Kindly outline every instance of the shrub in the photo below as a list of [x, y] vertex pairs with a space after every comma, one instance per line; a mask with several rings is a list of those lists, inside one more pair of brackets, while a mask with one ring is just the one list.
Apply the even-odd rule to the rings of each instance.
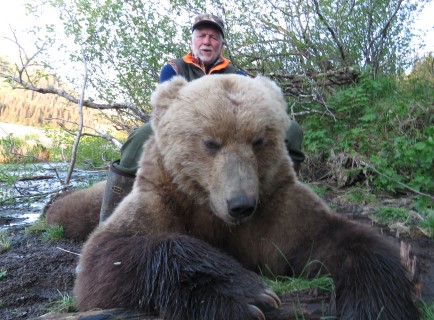
[[[351, 169], [348, 174], [363, 174], [365, 184], [377, 191], [385, 191], [393, 193], [407, 192], [408, 190], [421, 195], [415, 199], [418, 211], [425, 214], [434, 207], [432, 199], [421, 194], [434, 195], [434, 152], [434, 115], [431, 110], [434, 99], [434, 83], [413, 77], [409, 79], [405, 78], [383, 77], [373, 78], [362, 76], [359, 83], [341, 89], [327, 99], [326, 104], [336, 117], [318, 117], [315, 113], [300, 120], [306, 133], [304, 146], [308, 159], [322, 162], [313, 166], [319, 167], [327, 165], [329, 172], [342, 172], [342, 169]], [[339, 155], [348, 161], [332, 162], [328, 160]], [[349, 179], [353, 184], [360, 184], [360, 177]], [[338, 164], [341, 168], [331, 167]]]
[[[76, 163], [77, 166], [83, 169], [92, 169], [104, 166], [108, 163], [112, 161], [120, 158], [120, 152], [113, 147], [113, 144], [102, 138], [91, 136], [82, 136], [78, 147]], [[52, 141], [52, 149], [51, 147], [52, 159], [55, 161], [64, 161], [69, 162], [72, 154], [72, 147], [75, 137], [65, 132], [60, 132], [57, 130], [48, 130], [46, 134]]]

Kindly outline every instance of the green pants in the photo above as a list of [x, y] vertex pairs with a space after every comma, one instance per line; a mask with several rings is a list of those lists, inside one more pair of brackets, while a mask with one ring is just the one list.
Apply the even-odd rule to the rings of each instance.
[[[126, 174], [135, 175], [138, 168], [138, 164], [141, 155], [144, 142], [146, 141], [153, 132], [150, 123], [145, 123], [144, 125], [138, 128], [131, 133], [127, 140], [123, 145], [121, 149], [121, 158], [119, 162], [113, 163], [113, 166], [120, 171]], [[299, 163], [304, 162], [305, 156], [301, 149], [303, 138], [303, 132], [300, 126], [297, 122], [291, 120], [285, 141], [288, 152], [293, 162]]]

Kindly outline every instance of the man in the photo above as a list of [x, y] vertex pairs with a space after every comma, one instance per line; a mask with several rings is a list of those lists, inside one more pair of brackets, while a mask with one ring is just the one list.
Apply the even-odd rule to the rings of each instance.
[[[176, 75], [181, 75], [189, 81], [197, 79], [205, 75], [220, 74], [239, 74], [245, 76], [243, 72], [232, 65], [229, 60], [221, 54], [225, 43], [224, 34], [224, 24], [220, 17], [209, 14], [202, 14], [195, 17], [192, 27], [192, 34], [190, 38], [191, 52], [181, 58], [172, 60], [161, 69], [160, 76], [160, 84]], [[121, 159], [112, 163], [108, 176], [100, 214], [100, 222], [104, 221], [113, 211], [116, 205], [131, 191], [144, 143], [152, 133], [152, 128], [148, 122], [132, 133], [122, 147], [121, 152]], [[301, 146], [303, 134], [299, 125], [292, 120], [287, 135], [287, 147], [297, 172], [300, 164], [304, 159], [304, 155], [301, 151]]]
[[162, 68], [160, 75], [160, 83], [170, 79], [176, 75], [182, 75], [189, 81], [199, 78], [204, 75], [210, 74], [235, 73], [245, 75], [242, 71], [231, 65], [229, 60], [222, 56], [223, 47], [225, 43], [224, 36], [224, 25], [222, 20], [216, 16], [208, 14], [197, 15], [194, 21], [192, 28], [192, 34], [190, 41], [191, 52], [183, 57], [171, 61]]

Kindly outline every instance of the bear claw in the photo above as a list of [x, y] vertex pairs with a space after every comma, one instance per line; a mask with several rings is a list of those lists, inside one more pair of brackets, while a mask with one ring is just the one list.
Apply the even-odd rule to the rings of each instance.
[[279, 308], [281, 305], [281, 301], [280, 299], [274, 291], [270, 289], [267, 289], [265, 290], [267, 295], [271, 297], [274, 301], [276, 305], [276, 308]]
[[280, 300], [274, 293], [273, 291], [273, 294], [269, 294], [271, 293], [269, 292], [265, 293], [262, 293], [258, 298], [258, 303], [260, 303], [261, 307], [261, 309], [265, 309], [267, 311], [272, 308], [277, 309], [279, 308], [280, 304]]
[[266, 320], [264, 313], [257, 307], [254, 305], [249, 304], [249, 310], [250, 314], [254, 317], [254, 319], [262, 320]]

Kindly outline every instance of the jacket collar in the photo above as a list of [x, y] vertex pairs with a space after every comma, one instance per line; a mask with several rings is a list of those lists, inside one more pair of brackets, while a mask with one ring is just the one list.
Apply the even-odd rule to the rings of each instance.
[[217, 71], [226, 68], [230, 63], [230, 61], [222, 55], [220, 56], [214, 64], [209, 70], [208, 73], [206, 72], [206, 68], [204, 64], [197, 58], [193, 56], [192, 52], [189, 53], [182, 57], [183, 61], [189, 64], [192, 64], [197, 67], [201, 69], [205, 74], [210, 74], [215, 71]]

